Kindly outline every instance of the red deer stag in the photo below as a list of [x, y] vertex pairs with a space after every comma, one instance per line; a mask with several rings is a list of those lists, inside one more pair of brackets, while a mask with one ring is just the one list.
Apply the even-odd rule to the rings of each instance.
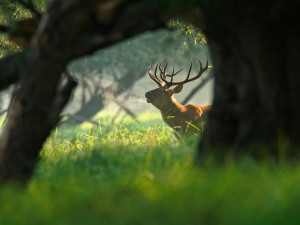
[[[173, 68], [172, 74], [166, 74], [168, 63], [162, 69], [162, 62], [156, 65], [154, 76], [151, 71], [151, 66], [149, 66], [148, 72], [151, 79], [157, 83], [159, 87], [155, 89], [145, 93], [145, 97], [147, 98], [147, 102], [152, 104], [159, 109], [162, 115], [163, 120], [172, 128], [182, 134], [186, 134], [190, 129], [193, 126], [200, 128], [206, 119], [207, 111], [210, 109], [211, 105], [201, 106], [191, 104], [187, 105], [183, 105], [178, 102], [172, 94], [178, 93], [182, 90], [184, 84], [195, 80], [199, 78], [208, 68], [212, 68], [208, 64], [208, 59], [205, 67], [203, 68], [200, 60], [198, 59], [200, 66], [200, 70], [198, 74], [194, 77], [190, 79], [191, 68], [192, 70], [192, 61], [187, 75], [186, 80], [179, 82], [173, 82], [173, 77], [181, 71], [182, 69], [175, 73], [174, 72], [175, 68]], [[160, 75], [161, 81], [157, 75], [157, 71], [158, 67], [160, 71]], [[167, 81], [167, 77], [171, 77], [171, 81]], [[170, 86], [177, 86], [171, 90]]]

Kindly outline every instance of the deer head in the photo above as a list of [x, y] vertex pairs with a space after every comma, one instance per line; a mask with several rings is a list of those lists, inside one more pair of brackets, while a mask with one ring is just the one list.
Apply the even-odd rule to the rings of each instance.
[[[149, 65], [148, 73], [151, 79], [155, 81], [158, 85], [159, 87], [155, 89], [145, 93], [145, 97], [147, 98], [147, 102], [152, 104], [160, 110], [166, 107], [169, 107], [172, 102], [173, 94], [178, 93], [183, 89], [183, 85], [186, 83], [193, 81], [197, 79], [209, 68], [211, 68], [212, 67], [208, 65], [208, 60], [207, 58], [207, 63], [205, 67], [203, 69], [201, 61], [198, 59], [200, 66], [200, 70], [196, 76], [190, 79], [190, 75], [192, 67], [192, 62], [191, 62], [189, 70], [187, 76], [185, 80], [180, 82], [173, 82], [173, 77], [183, 70], [181, 69], [175, 73], [175, 68], [173, 68], [173, 70], [172, 74], [167, 74], [166, 71], [168, 66], [168, 62], [163, 69], [162, 67], [162, 61], [161, 63], [156, 65], [155, 70], [153, 75], [151, 71], [151, 67]], [[159, 69], [160, 71], [160, 80], [157, 74], [157, 70]], [[171, 81], [166, 81], [167, 77], [171, 77]], [[173, 86], [177, 86], [174, 88], [169, 88]]]

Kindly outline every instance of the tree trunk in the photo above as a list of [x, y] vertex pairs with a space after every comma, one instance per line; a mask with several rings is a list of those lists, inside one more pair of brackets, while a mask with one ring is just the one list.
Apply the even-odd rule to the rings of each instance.
[[207, 129], [199, 146], [199, 158], [213, 149], [218, 150], [223, 156], [229, 152], [238, 155], [251, 151], [254, 155], [259, 157], [267, 151], [277, 156], [286, 150], [283, 145], [287, 144], [294, 149], [294, 153], [300, 154], [300, 88], [300, 72], [299, 62], [300, 46], [299, 23], [300, 19], [299, 4], [295, 1], [287, 1], [279, 0], [266, 3], [261, 1], [243, 1], [219, 2], [214, 5], [206, 4], [201, 9], [201, 24], [196, 22], [197, 26], [201, 27], [207, 37], [211, 52], [215, 84], [213, 105], [209, 115]]
[[[73, 44], [76, 40], [78, 35], [81, 33], [88, 22], [88, 17], [83, 17], [89, 13], [89, 7], [81, 8], [80, 4], [74, 4], [75, 8], [69, 10], [65, 8], [66, 11], [60, 11], [61, 2], [54, 2], [48, 13], [50, 20], [46, 21], [46, 17], [42, 18], [43, 28], [39, 29], [35, 37], [32, 55], [30, 57], [25, 68], [21, 74], [20, 87], [17, 93], [4, 131], [1, 137], [0, 154], [0, 182], [5, 182], [9, 180], [14, 180], [26, 182], [31, 175], [36, 164], [39, 159], [39, 151], [48, 135], [59, 119], [59, 114], [70, 96], [75, 83], [71, 81], [67, 83], [65, 87], [59, 91], [59, 85], [65, 66], [72, 57]], [[82, 13], [82, 17], [74, 22], [69, 14], [77, 10]]]

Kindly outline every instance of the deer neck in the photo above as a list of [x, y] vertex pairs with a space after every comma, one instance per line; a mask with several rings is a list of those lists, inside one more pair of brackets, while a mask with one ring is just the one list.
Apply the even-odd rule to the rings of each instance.
[[171, 116], [176, 116], [184, 111], [184, 106], [177, 101], [173, 95], [170, 100], [170, 101], [167, 102], [162, 109], [160, 109], [162, 116], [165, 119]]

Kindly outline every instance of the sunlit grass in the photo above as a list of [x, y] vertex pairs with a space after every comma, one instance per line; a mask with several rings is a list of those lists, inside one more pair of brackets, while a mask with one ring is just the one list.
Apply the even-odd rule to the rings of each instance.
[[24, 191], [9, 184], [0, 190], [0, 225], [15, 224], [111, 224], [126, 225], [157, 224], [166, 225], [187, 224], [191, 225], [208, 224], [238, 224], [260, 224], [264, 225], [273, 224], [299, 224], [300, 218], [298, 211], [300, 200], [300, 166], [283, 165], [270, 162], [260, 163], [254, 161], [249, 158], [244, 158], [237, 161], [229, 160], [226, 164], [217, 165], [213, 162], [208, 162], [201, 167], [194, 167], [194, 156], [197, 145], [195, 138], [188, 139], [185, 143], [178, 142], [169, 128], [163, 124], [159, 114], [147, 113], [139, 115], [137, 123], [129, 118], [124, 118], [112, 125], [110, 116], [102, 115], [96, 118], [100, 122], [98, 126], [61, 127], [53, 131], [50, 138], [45, 144], [41, 154], [41, 161], [32, 180]]
[[61, 154], [73, 152], [83, 151], [85, 152], [93, 150], [96, 146], [105, 146], [115, 148], [120, 148], [129, 147], [133, 149], [137, 148], [154, 147], [168, 145], [178, 145], [179, 143], [171, 129], [163, 123], [161, 118], [158, 118], [159, 114], [154, 114], [144, 113], [139, 116], [137, 122], [127, 117], [121, 122], [111, 123], [111, 118], [107, 115], [103, 115], [97, 118], [98, 120], [98, 126], [86, 123], [82, 124], [77, 127], [69, 126], [63, 126], [54, 130], [44, 147], [41, 153], [44, 159], [50, 159], [57, 154]]

